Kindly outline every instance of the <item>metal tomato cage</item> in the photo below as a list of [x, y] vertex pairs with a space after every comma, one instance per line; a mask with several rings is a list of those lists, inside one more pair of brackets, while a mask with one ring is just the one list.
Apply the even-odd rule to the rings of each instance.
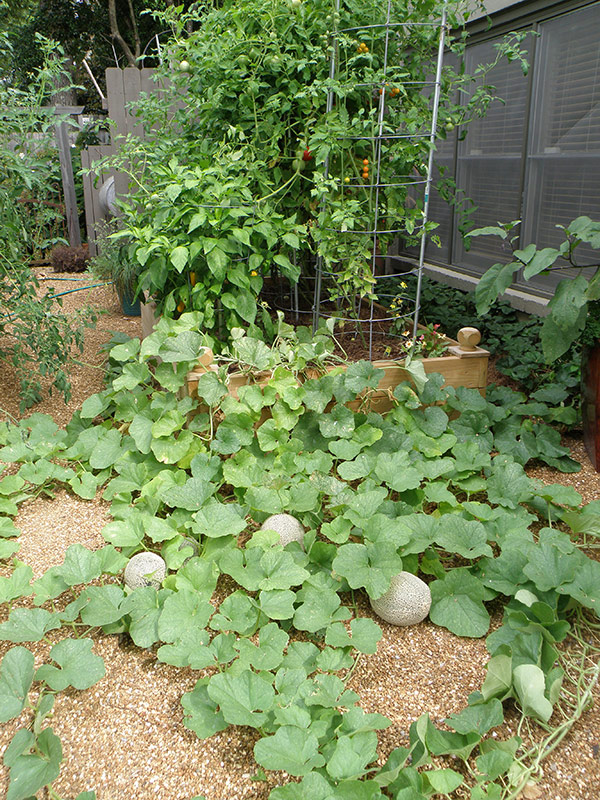
[[[376, 324], [405, 321], [407, 330], [399, 334], [385, 333], [402, 337], [410, 348], [414, 348], [419, 320], [421, 287], [426, 243], [426, 224], [428, 220], [429, 204], [440, 95], [447, 15], [444, 3], [441, 19], [421, 22], [397, 21], [392, 18], [392, 1], [388, 0], [385, 21], [365, 26], [333, 30], [329, 76], [332, 83], [339, 77], [343, 63], [341, 41], [354, 34], [370, 35], [372, 42], [383, 43], [383, 61], [379, 72], [382, 79], [376, 83], [352, 84], [352, 89], [362, 88], [379, 95], [376, 129], [371, 135], [344, 135], [336, 138], [368, 142], [374, 155], [369, 183], [354, 181], [330, 173], [330, 157], [326, 158], [324, 164], [325, 178], [337, 183], [342, 191], [358, 186], [370, 192], [370, 226], [362, 230], [352, 230], [341, 228], [328, 228], [325, 233], [333, 233], [341, 238], [354, 237], [354, 241], [370, 239], [370, 277], [374, 292], [379, 297], [388, 299], [392, 296], [377, 293], [377, 284], [383, 278], [401, 280], [410, 274], [416, 276], [416, 288], [412, 297], [407, 294], [401, 298], [401, 310], [394, 314], [370, 299], [358, 301], [358, 312], [351, 316], [336, 315], [337, 321], [362, 326], [361, 334], [371, 357]], [[390, 128], [386, 120], [386, 85], [403, 66], [388, 63], [391, 40], [413, 26], [425, 26], [439, 30], [435, 78], [429, 81], [407, 81], [402, 77], [397, 80], [404, 86], [421, 87], [424, 92], [429, 86], [434, 88], [431, 106], [431, 123], [428, 131], [410, 132]], [[403, 272], [383, 272], [381, 263], [386, 257], [378, 254], [378, 237], [384, 234], [392, 240], [404, 234], [401, 228], [387, 228], [386, 213], [381, 204], [389, 191], [397, 188], [403, 190], [423, 186], [423, 203], [421, 220], [415, 229], [420, 240], [418, 266]], [[385, 182], [382, 175], [382, 152], [389, 154], [394, 142], [400, 145], [420, 140], [426, 141], [428, 153], [425, 174], [394, 175]], [[330, 264], [319, 253], [316, 263], [312, 316], [313, 332], [317, 329], [321, 320], [333, 316], [325, 307], [329, 300], [324, 298], [324, 281], [331, 279], [335, 282], [343, 273], [344, 259], [332, 259]], [[327, 98], [327, 113], [342, 101], [331, 88]], [[299, 318], [298, 290], [297, 285], [292, 288], [292, 312]], [[326, 209], [327, 197], [321, 199], [321, 210]], [[340, 0], [336, 0], [336, 11], [340, 11]], [[405, 303], [411, 310], [402, 313]]]

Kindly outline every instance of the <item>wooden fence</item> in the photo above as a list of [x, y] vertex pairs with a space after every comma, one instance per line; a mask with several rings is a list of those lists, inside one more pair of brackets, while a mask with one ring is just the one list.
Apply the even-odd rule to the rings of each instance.
[[114, 180], [114, 191], [117, 197], [128, 192], [128, 176], [122, 173], [106, 172], [99, 174], [94, 168], [95, 164], [108, 156], [114, 155], [119, 145], [119, 138], [132, 134], [143, 138], [143, 128], [131, 109], [131, 104], [138, 100], [141, 92], [154, 92], [156, 84], [151, 80], [153, 69], [121, 68], [107, 68], [106, 74], [108, 114], [114, 125], [111, 131], [111, 145], [90, 146], [81, 152], [81, 159], [83, 170], [93, 170], [83, 178], [87, 236], [91, 255], [96, 254], [96, 233], [99, 227], [110, 218], [106, 205], [101, 202], [100, 190], [103, 184], [111, 178]]

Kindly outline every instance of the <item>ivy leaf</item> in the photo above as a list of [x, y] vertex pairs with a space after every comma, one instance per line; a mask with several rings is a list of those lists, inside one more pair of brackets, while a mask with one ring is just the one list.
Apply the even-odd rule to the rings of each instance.
[[222, 712], [217, 709], [217, 704], [209, 697], [207, 684], [201, 679], [197, 683], [192, 692], [185, 693], [181, 699], [181, 704], [184, 710], [184, 725], [195, 733], [201, 739], [208, 738], [216, 733], [225, 729], [228, 725], [223, 716]]
[[55, 691], [62, 691], [69, 686], [82, 690], [89, 688], [99, 681], [105, 674], [105, 667], [103, 659], [92, 652], [93, 643], [91, 639], [77, 639], [65, 638], [52, 647], [50, 651], [50, 656], [60, 667], [45, 664], [36, 671], [36, 680], [44, 680]]
[[457, 553], [465, 558], [475, 559], [481, 556], [493, 556], [492, 548], [487, 544], [487, 535], [486, 530], [481, 522], [466, 520], [454, 514], [446, 514], [438, 519], [438, 531], [434, 541], [448, 553]]
[[274, 735], [260, 739], [254, 746], [254, 755], [257, 762], [266, 769], [273, 770], [284, 770], [293, 776], [303, 776], [324, 765], [325, 760], [318, 750], [319, 741], [313, 733], [291, 725], [284, 725], [279, 727]]
[[245, 670], [239, 674], [221, 673], [213, 676], [208, 685], [208, 696], [219, 705], [224, 718], [229, 724], [246, 725], [253, 727], [260, 727], [267, 721], [267, 712], [273, 708], [275, 694], [273, 687], [260, 675], [249, 670]]
[[33, 680], [34, 670], [34, 656], [28, 649], [21, 647], [14, 647], [9, 650], [2, 660], [0, 667], [0, 722], [4, 723], [18, 716], [24, 708], [27, 696]]
[[543, 670], [535, 664], [521, 664], [513, 669], [513, 682], [516, 695], [524, 714], [548, 722], [552, 714], [552, 705], [545, 696], [545, 676]]
[[52, 783], [58, 777], [62, 758], [62, 746], [60, 740], [54, 733], [51, 728], [45, 728], [35, 740], [36, 754], [30, 753], [17, 756], [12, 762], [10, 769], [10, 783], [5, 800], [27, 800], [37, 793], [42, 787]]
[[474, 576], [465, 568], [459, 568], [447, 573], [443, 580], [435, 580], [429, 585], [432, 597], [432, 605], [429, 618], [436, 624], [445, 627], [456, 635], [477, 638], [484, 636], [489, 628], [489, 615], [482, 601], [485, 595], [485, 590], [480, 580]]
[[16, 643], [41, 641], [49, 631], [61, 627], [59, 614], [54, 614], [44, 609], [16, 608], [11, 611], [8, 620], [0, 625], [0, 639]]

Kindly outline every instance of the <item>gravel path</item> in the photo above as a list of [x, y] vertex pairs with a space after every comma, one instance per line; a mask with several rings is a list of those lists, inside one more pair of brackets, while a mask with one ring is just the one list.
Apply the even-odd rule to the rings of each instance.
[[[256, 769], [251, 750], [258, 735], [250, 729], [233, 727], [203, 742], [183, 726], [180, 696], [193, 688], [199, 673], [158, 663], [153, 651], [134, 647], [119, 636], [96, 636], [94, 650], [106, 660], [106, 676], [89, 691], [65, 691], [57, 699], [51, 724], [63, 743], [65, 760], [54, 790], [63, 798], [73, 798], [81, 791], [96, 789], [98, 800], [188, 800], [199, 793], [209, 800], [263, 800], [272, 788], [286, 779], [283, 773], [269, 773], [266, 781], [252, 780]], [[409, 724], [426, 710], [438, 722], [465, 706], [468, 695], [482, 684], [487, 656], [484, 641], [459, 638], [427, 621], [404, 630], [380, 622], [385, 635], [375, 656], [362, 656], [349, 685], [360, 694], [366, 711], [383, 713], [392, 720], [392, 726], [380, 734], [380, 755], [383, 760], [393, 748], [407, 743]], [[85, 501], [60, 490], [54, 499], [41, 499], [24, 504], [15, 522], [22, 532], [19, 556], [40, 576], [49, 566], [62, 562], [65, 549], [76, 540], [93, 549], [104, 544], [100, 532], [107, 519], [107, 504], [101, 500]], [[600, 704], [588, 711], [544, 765], [544, 778], [526, 800], [595, 800], [600, 794]], [[52, 396], [33, 410], [51, 414], [62, 425], [84, 398], [102, 387], [98, 347], [116, 330], [139, 336], [139, 319], [122, 317], [111, 289], [101, 288], [66, 296], [65, 310], [89, 301], [107, 309], [95, 331], [88, 331], [83, 363], [72, 370], [73, 398], [66, 408], [60, 397]], [[583, 462], [583, 472], [567, 476], [546, 468], [534, 468], [529, 473], [547, 482], [574, 486], [587, 501], [600, 497], [600, 477], [592, 470], [579, 439], [568, 440], [574, 457]], [[9, 369], [0, 369], [0, 408], [17, 416], [18, 402]], [[0, 732], [0, 753], [19, 725], [31, 718], [26, 710], [19, 719], [4, 726]], [[515, 724], [509, 715], [498, 736], [514, 734]], [[38, 662], [48, 653], [49, 644], [34, 645]], [[0, 771], [0, 797], [7, 790], [6, 771]], [[7, 643], [0, 643], [0, 656], [8, 649]], [[0, 609], [0, 619], [6, 618], [6, 609]]]

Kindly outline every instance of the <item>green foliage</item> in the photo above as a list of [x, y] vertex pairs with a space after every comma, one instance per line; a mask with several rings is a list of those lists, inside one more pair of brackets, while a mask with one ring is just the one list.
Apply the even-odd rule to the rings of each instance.
[[[233, 724], [256, 728], [255, 759], [263, 770], [283, 769], [303, 782], [272, 790], [272, 800], [300, 795], [380, 798], [390, 792], [399, 797], [410, 787], [424, 796], [456, 790], [463, 775], [447, 767], [417, 771], [442, 754], [464, 761], [474, 754], [478, 771], [472, 796], [492, 797], [513, 761], [485, 735], [503, 722], [503, 702], [512, 697], [524, 715], [546, 724], [559, 701], [563, 676], [557, 646], [570, 632], [573, 611], [598, 608], [599, 568], [556, 523], [593, 535], [600, 529], [594, 505], [580, 510], [578, 493], [528, 479], [522, 465], [542, 452], [561, 466], [573, 468], [566, 451], [548, 438], [545, 427], [522, 429], [522, 396], [502, 390], [493, 403], [474, 390], [441, 388], [441, 378], [430, 378], [420, 396], [406, 383], [395, 390], [396, 405], [385, 417], [368, 410], [368, 394], [378, 377], [369, 364], [306, 374], [313, 356], [317, 364], [330, 350], [318, 340], [313, 349], [282, 328], [278, 348], [261, 350], [241, 334], [221, 363], [229, 364], [235, 353], [271, 368], [263, 382], [246, 385], [236, 399], [226, 392], [225, 371], [212, 372], [215, 383], [198, 398], [174, 396], [204, 345], [193, 333], [194, 314], [163, 322], [145, 342], [116, 344], [114, 359], [122, 368], [107, 390], [89, 399], [64, 431], [41, 414], [20, 425], [0, 427], [0, 458], [20, 464], [19, 472], [0, 481], [0, 496], [10, 517], [28, 496], [90, 474], [100, 482], [114, 518], [103, 531], [110, 544], [95, 553], [73, 544], [62, 562], [31, 585], [31, 570], [18, 562], [1, 587], [8, 602], [33, 593], [36, 607], [14, 607], [0, 627], [0, 638], [15, 643], [0, 665], [0, 718], [7, 721], [22, 713], [34, 680], [42, 689], [33, 730], [20, 728], [5, 753], [11, 797], [24, 798], [56, 778], [62, 756], [59, 740], [45, 722], [55, 692], [87, 689], [104, 675], [103, 661], [93, 653], [91, 631], [127, 632], [138, 647], [156, 646], [159, 661], [198, 670], [215, 667], [182, 698], [185, 725], [203, 739]], [[403, 567], [431, 576], [431, 620], [460, 636], [482, 637], [488, 633], [490, 600], [507, 598], [502, 625], [487, 637], [490, 659], [481, 691], [470, 696], [467, 708], [449, 718], [450, 731], [438, 730], [426, 714], [411, 726], [409, 747], [394, 752], [385, 766], [376, 767], [377, 732], [391, 724], [382, 715], [365, 713], [345, 682], [358, 655], [374, 653], [382, 632], [373, 620], [359, 616], [348, 589], [379, 598]], [[162, 553], [170, 570], [160, 589], [148, 586], [129, 591], [103, 577], [121, 572], [128, 556], [144, 549]], [[274, 510], [295, 513], [307, 530], [303, 541], [282, 547], [272, 532], [255, 530]], [[53, 645], [46, 662], [34, 671], [32, 654], [21, 643], [40, 640], [62, 626], [74, 631]], [[60, 612], [41, 607], [71, 588], [75, 598]], [[217, 605], [213, 598], [220, 574], [229, 576], [231, 590]], [[358, 413], [344, 405], [366, 391], [367, 402]], [[13, 542], [19, 531], [8, 522], [2, 526], [4, 541]], [[192, 538], [199, 544], [197, 556], [180, 547]], [[523, 444], [517, 447], [509, 432], [518, 431]], [[271, 422], [269, 438], [260, 433]]]
[[[430, 325], [437, 324], [437, 320], [444, 319], [444, 333], [455, 339], [459, 328], [466, 326], [478, 327], [482, 335], [482, 346], [498, 357], [494, 366], [499, 372], [517, 382], [521, 390], [531, 398], [547, 405], [546, 409], [540, 408], [541, 416], [546, 420], [569, 426], [577, 424], [580, 399], [580, 378], [581, 348], [579, 342], [574, 342], [565, 354], [549, 365], [544, 358], [541, 339], [543, 319], [522, 315], [505, 301], [497, 300], [485, 314], [478, 313], [473, 294], [449, 287], [423, 276], [421, 295], [421, 319]], [[402, 294], [410, 295], [415, 290], [416, 278], [407, 275], [400, 283], [397, 279], [383, 279], [377, 284], [380, 303], [396, 305], [398, 287], [405, 284]], [[595, 302], [589, 304], [590, 312], [581, 343], [591, 343], [599, 333]]]
[[[422, 133], [431, 124], [430, 98], [422, 86], [428, 82], [437, 49], [438, 32], [421, 21], [441, 15], [441, 4], [425, 2], [407, 8], [392, 1], [391, 16], [405, 23], [392, 38], [376, 22], [385, 20], [385, 13], [376, 2], [342, 3], [337, 11], [329, 0], [293, 4], [286, 0], [229, 0], [215, 8], [179, 13], [169, 8], [162, 19], [173, 31], [168, 57], [157, 70], [156, 79], [162, 90], [143, 99], [137, 112], [146, 129], [145, 140], [125, 143], [117, 168], [130, 170], [133, 192], [123, 209], [123, 235], [129, 242], [129, 259], [140, 265], [140, 286], [155, 296], [159, 310], [173, 317], [191, 308], [202, 315], [204, 329], [224, 342], [235, 325], [257, 326], [270, 339], [269, 318], [256, 303], [265, 279], [301, 281], [306, 292], [312, 292], [315, 254], [323, 258], [331, 298], [347, 312], [357, 314], [361, 299], [373, 296], [373, 214], [385, 214], [386, 223], [377, 238], [377, 248], [384, 255], [397, 230], [409, 242], [418, 242], [423, 227], [423, 199], [415, 201], [400, 176], [423, 176], [429, 156], [429, 145]], [[512, 34], [498, 48], [493, 64], [479, 65], [472, 76], [446, 65], [441, 86], [441, 112], [465, 134], [469, 121], [484, 114], [495, 93], [487, 82], [488, 72], [499, 59], [520, 57], [521, 34]], [[479, 87], [463, 106], [456, 99], [475, 80]], [[452, 5], [448, 11], [453, 24], [464, 25], [463, 11]], [[331, 37], [338, 43], [335, 72], [330, 76]], [[465, 47], [461, 36], [449, 43], [458, 54]], [[376, 161], [381, 189], [374, 187]]]
[[61, 77], [60, 54], [51, 42], [41, 41], [44, 57], [43, 67], [35, 73], [26, 89], [18, 90], [0, 82], [0, 117], [2, 121], [2, 136], [0, 140], [0, 303], [0, 332], [3, 336], [0, 357], [13, 365], [19, 384], [22, 411], [41, 400], [42, 381], [49, 383], [49, 391], [56, 389], [68, 400], [70, 396], [70, 385], [65, 368], [74, 346], [81, 351], [83, 346], [83, 327], [95, 322], [95, 315], [89, 311], [80, 311], [72, 320], [60, 312], [60, 300], [51, 299], [53, 289], [41, 294], [37, 278], [29, 267], [30, 260], [61, 239], [56, 230], [58, 221], [62, 221], [62, 214], [56, 210], [60, 198], [58, 158], [54, 144], [54, 126], [57, 120], [51, 107], [46, 105], [54, 84]]
[[544, 248], [539, 251], [533, 243], [523, 250], [515, 249], [518, 237], [510, 235], [516, 223], [501, 225], [496, 229], [485, 228], [471, 231], [468, 236], [474, 236], [494, 234], [508, 240], [513, 250], [513, 261], [507, 265], [496, 264], [485, 273], [477, 287], [475, 295], [479, 314], [487, 312], [495, 300], [511, 283], [515, 272], [521, 269], [526, 280], [540, 274], [547, 274], [570, 267], [579, 271], [575, 277], [566, 277], [561, 280], [548, 304], [549, 314], [544, 320], [540, 335], [545, 361], [552, 362], [564, 355], [571, 345], [580, 339], [586, 323], [589, 302], [599, 299], [598, 287], [599, 283], [598, 264], [584, 265], [597, 269], [589, 281], [581, 272], [585, 267], [577, 263], [577, 248], [584, 244], [594, 249], [600, 249], [600, 224], [583, 215], [573, 220], [567, 227], [559, 226], [564, 230], [565, 240], [558, 248]]

